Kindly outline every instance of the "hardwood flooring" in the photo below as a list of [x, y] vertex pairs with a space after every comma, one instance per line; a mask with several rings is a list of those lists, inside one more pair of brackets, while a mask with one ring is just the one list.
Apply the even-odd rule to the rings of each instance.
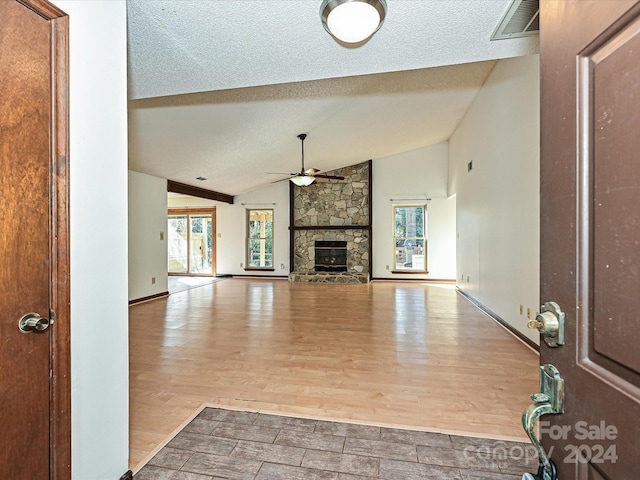
[[538, 385], [538, 355], [456, 293], [454, 286], [406, 282], [373, 282], [367, 285], [348, 285], [293, 283], [277, 279], [230, 279], [130, 307], [130, 465], [135, 471], [159, 449], [168, 436], [184, 426], [203, 404], [333, 420], [349, 420], [378, 425], [510, 440], [526, 440], [520, 419]]

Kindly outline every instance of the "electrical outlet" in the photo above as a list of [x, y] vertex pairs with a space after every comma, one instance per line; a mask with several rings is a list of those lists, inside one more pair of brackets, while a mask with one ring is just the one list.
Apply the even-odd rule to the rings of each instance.
[[285, 269], [285, 264], [283, 263], [280, 264], [280, 269], [283, 270]]
[[221, 233], [217, 233], [217, 237], [220, 238], [221, 238], [222, 234], [221, 236]]
[[531, 319], [531, 309], [529, 308], [527, 308], [527, 318], [530, 319]]
[[520, 305], [519, 310], [519, 312], [521, 316], [523, 315], [523, 311], [524, 309], [523, 305]]
[[241, 261], [240, 266], [242, 269], [244, 266], [244, 265]]
[[156, 277], [152, 277], [151, 280], [151, 284], [155, 284], [156, 282]]
[[390, 270], [390, 265], [386, 265], [386, 270]]
[[467, 282], [469, 282], [469, 276], [467, 276], [466, 279]]
[[161, 231], [160, 234], [160, 240], [163, 241], [165, 237], [165, 233]]

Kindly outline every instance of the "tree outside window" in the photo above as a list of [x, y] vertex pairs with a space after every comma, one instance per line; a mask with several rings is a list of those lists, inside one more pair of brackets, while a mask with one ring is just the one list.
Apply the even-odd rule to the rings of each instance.
[[426, 206], [421, 205], [419, 206], [394, 206], [394, 215], [395, 233], [394, 237], [395, 253], [394, 271], [404, 271], [427, 272], [426, 257], [426, 239], [425, 235], [426, 229]]
[[261, 209], [259, 210], [247, 209], [247, 260], [246, 262], [247, 268], [258, 268], [273, 269], [273, 209]]

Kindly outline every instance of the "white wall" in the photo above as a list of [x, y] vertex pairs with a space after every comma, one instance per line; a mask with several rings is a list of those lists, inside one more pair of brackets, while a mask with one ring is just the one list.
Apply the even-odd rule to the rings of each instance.
[[[539, 56], [535, 55], [499, 61], [450, 140], [449, 148], [450, 160], [449, 193], [457, 193], [457, 281], [459, 288], [474, 298], [532, 340], [538, 343], [538, 333], [526, 328], [526, 309], [530, 307], [532, 315], [539, 309], [539, 133], [540, 129]], [[473, 169], [468, 173], [467, 164], [473, 161]], [[524, 316], [519, 313], [520, 305], [524, 306]]]
[[129, 279], [128, 297], [130, 301], [143, 298], [168, 291], [167, 260], [167, 180], [133, 171], [129, 171], [129, 186], [128, 190], [129, 200]]
[[128, 470], [128, 352], [127, 265], [127, 87], [126, 4], [124, 0], [87, 1], [55, 0], [56, 5], [70, 15], [70, 179], [71, 331], [72, 477], [77, 480], [114, 480]]
[[[447, 198], [448, 147], [447, 142], [399, 155], [373, 161], [373, 206], [374, 210], [373, 227], [374, 263], [373, 278], [416, 278], [455, 279], [455, 229], [456, 201], [455, 196]], [[259, 190], [235, 197], [233, 205], [189, 197], [178, 197], [169, 199], [169, 207], [216, 207], [217, 229], [217, 275], [234, 275], [259, 274], [279, 276], [287, 275], [289, 271], [289, 186], [286, 181]], [[391, 266], [394, 258], [393, 237], [393, 205], [404, 202], [391, 202], [389, 198], [425, 198], [428, 194], [432, 199], [427, 205], [428, 223], [428, 276], [393, 274], [385, 269], [387, 264]], [[247, 272], [239, 265], [245, 261], [246, 210], [252, 208], [274, 208], [274, 272]]]
[[[446, 142], [437, 145], [373, 161], [373, 202], [374, 212], [373, 225], [374, 265], [373, 278], [416, 278], [455, 279], [455, 235], [456, 195], [447, 198], [448, 146]], [[187, 196], [170, 197], [167, 203], [159, 201], [158, 196], [163, 194], [164, 184], [160, 185], [161, 180], [132, 172], [130, 189], [132, 206], [131, 234], [157, 245], [158, 226], [151, 226], [152, 222], [134, 222], [133, 215], [142, 215], [146, 209], [153, 218], [159, 216], [155, 225], [160, 225], [161, 212], [166, 223], [166, 207], [216, 208], [216, 274], [221, 275], [237, 275], [258, 274], [283, 277], [289, 273], [289, 185], [285, 181], [262, 189], [235, 197], [233, 205]], [[427, 195], [432, 198], [427, 207], [428, 262], [429, 274], [424, 276], [395, 274], [386, 270], [386, 265], [392, 265], [394, 257], [393, 238], [393, 205], [404, 202], [391, 202], [390, 198], [425, 198]], [[253, 208], [274, 208], [274, 272], [246, 272], [240, 265], [245, 263], [246, 210]], [[144, 246], [138, 240], [130, 239], [131, 257], [131, 272], [130, 299], [165, 291], [158, 287], [156, 292], [147, 290], [153, 268], [166, 268], [166, 242], [161, 251], [154, 253], [157, 257], [141, 263], [134, 259], [133, 249]], [[137, 270], [147, 264], [142, 273]]]
[[[289, 187], [288, 182], [280, 182], [263, 189], [234, 197], [234, 205], [190, 197], [170, 198], [169, 207], [216, 207], [216, 224], [217, 236], [215, 244], [216, 252], [216, 274], [221, 275], [247, 275], [284, 276], [289, 274]], [[259, 208], [274, 209], [274, 272], [245, 271], [239, 264], [245, 265], [246, 210]]]
[[[448, 159], [448, 143], [444, 142], [436, 145], [373, 161], [373, 278], [418, 279], [455, 279], [456, 275], [455, 233], [456, 203], [455, 195], [447, 199]], [[427, 204], [427, 266], [429, 273], [425, 275], [391, 273], [395, 257], [395, 250], [393, 242], [394, 230], [393, 206], [408, 204]], [[422, 199], [431, 198], [429, 202], [410, 199]]]
[[191, 196], [174, 194], [167, 194], [165, 189], [165, 195], [167, 195], [167, 204], [168, 208], [217, 208], [225, 203]]
[[[218, 232], [221, 236], [218, 240], [217, 261], [219, 274], [232, 274], [237, 275], [263, 273], [267, 275], [281, 276], [289, 274], [289, 187], [288, 182], [280, 182], [263, 189], [245, 194], [236, 196], [233, 205], [225, 204], [217, 209]], [[245, 264], [246, 209], [274, 208], [274, 247], [273, 258], [274, 272], [245, 272], [240, 263]], [[283, 264], [284, 268], [280, 268]]]

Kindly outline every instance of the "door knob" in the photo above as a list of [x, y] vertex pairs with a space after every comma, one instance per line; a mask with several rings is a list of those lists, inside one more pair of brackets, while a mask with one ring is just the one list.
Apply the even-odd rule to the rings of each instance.
[[540, 314], [537, 315], [535, 319], [528, 322], [527, 326], [531, 329], [536, 329], [541, 333], [546, 344], [551, 347], [557, 347], [564, 344], [564, 329], [565, 315], [556, 302], [546, 302], [540, 309]]
[[50, 310], [50, 318], [42, 318], [39, 314], [35, 313], [29, 313], [25, 315], [18, 320], [18, 326], [20, 330], [24, 333], [38, 332], [42, 332], [48, 329], [54, 322], [55, 316], [53, 310]]

